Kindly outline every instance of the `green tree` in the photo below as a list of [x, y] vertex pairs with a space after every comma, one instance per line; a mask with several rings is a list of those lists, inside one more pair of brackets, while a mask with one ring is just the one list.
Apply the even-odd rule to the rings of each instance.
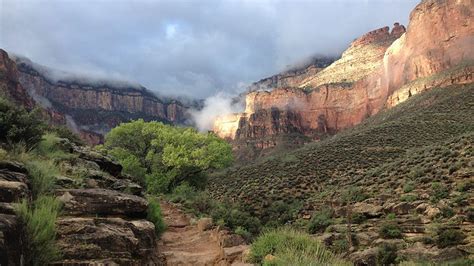
[[176, 127], [157, 122], [146, 122], [142, 119], [122, 124], [112, 130], [106, 135], [105, 147], [109, 153], [125, 165], [125, 171], [130, 174], [144, 176], [149, 190], [155, 192], [171, 189], [184, 181], [194, 184], [201, 180], [207, 170], [223, 168], [229, 165], [232, 161], [232, 151], [230, 145], [211, 133], [202, 134], [191, 128]]
[[24, 108], [15, 106], [3, 98], [0, 98], [0, 143], [6, 143], [8, 146], [16, 143], [24, 143], [29, 148], [33, 147], [40, 141], [46, 125], [42, 122], [38, 108], [28, 113]]

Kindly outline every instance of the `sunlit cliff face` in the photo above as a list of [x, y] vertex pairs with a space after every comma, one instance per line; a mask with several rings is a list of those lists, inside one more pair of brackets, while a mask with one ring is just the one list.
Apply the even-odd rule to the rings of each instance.
[[237, 113], [233, 114], [229, 114], [217, 117], [215, 121], [214, 120], [213, 132], [214, 132], [221, 138], [225, 139], [234, 140], [236, 135], [236, 131], [237, 131], [239, 127], [239, 123], [241, 118], [246, 117], [246, 113]]

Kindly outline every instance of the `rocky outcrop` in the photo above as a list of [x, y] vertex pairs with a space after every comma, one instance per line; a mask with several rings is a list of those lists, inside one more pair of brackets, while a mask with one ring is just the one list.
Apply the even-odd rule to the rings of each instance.
[[[78, 133], [87, 143], [97, 144], [103, 141], [104, 134], [120, 123], [135, 119], [142, 118], [146, 120], [154, 120], [172, 124], [184, 124], [187, 120], [186, 110], [190, 107], [176, 100], [160, 98], [141, 86], [114, 82], [67, 78], [59, 79], [55, 77], [52, 70], [36, 64], [25, 58], [16, 57], [16, 63], [18, 67], [17, 75], [19, 83], [35, 101], [48, 112], [51, 124], [65, 124]], [[29, 97], [17, 96], [22, 99]]]
[[261, 79], [260, 81], [256, 82], [249, 86], [249, 91], [266, 90], [275, 88], [290, 87], [296, 87], [304, 81], [304, 80], [313, 76], [335, 61], [337, 59], [334, 57], [315, 57], [310, 60], [310, 62], [299, 66], [297, 66], [278, 74], [267, 78]]
[[[65, 139], [61, 143], [62, 151], [71, 153], [70, 157], [57, 163], [61, 170], [61, 176], [56, 176], [55, 190], [50, 193], [55, 195], [62, 204], [62, 209], [59, 217], [56, 222], [56, 242], [62, 257], [60, 261], [54, 263], [59, 265], [161, 265], [156, 249], [157, 248], [154, 223], [146, 220], [147, 215], [148, 203], [146, 199], [142, 197], [142, 187], [134, 183], [131, 177], [120, 175], [121, 166], [110, 159], [86, 147], [79, 147]], [[14, 205], [21, 200], [31, 201], [30, 177], [27, 170], [19, 163], [4, 161], [0, 161], [0, 265], [21, 265], [21, 256], [27, 256], [28, 249], [22, 240], [25, 236], [25, 229], [19, 218], [15, 215]]]
[[[474, 11], [471, 0], [457, 0], [435, 1], [427, 0], [421, 2], [411, 14], [408, 29], [396, 22], [392, 30], [386, 27], [370, 32], [354, 41], [343, 54], [341, 58], [322, 70], [293, 83], [288, 87], [276, 87], [270, 91], [259, 91], [249, 92], [246, 96], [246, 108], [244, 113], [222, 116], [215, 121], [214, 130], [219, 136], [232, 140], [237, 150], [243, 147], [255, 150], [258, 155], [262, 147], [271, 147], [278, 146], [277, 136], [286, 136], [290, 134], [308, 137], [306, 141], [318, 139], [326, 134], [331, 134], [358, 124], [383, 109], [392, 107], [418, 93], [437, 86], [472, 83], [474, 66], [474, 30], [471, 17]], [[263, 137], [273, 141], [273, 145], [261, 145], [258, 139]]]
[[14, 208], [14, 204], [23, 199], [29, 199], [31, 196], [31, 191], [26, 169], [20, 164], [7, 161], [1, 161], [0, 164], [0, 265], [20, 265], [23, 250], [21, 243], [23, 232], [18, 218], [15, 214]]
[[0, 49], [0, 97], [4, 97], [15, 102], [16, 103], [26, 107], [28, 109], [33, 108], [34, 104], [33, 99], [29, 96], [27, 92], [19, 82], [19, 75], [20, 75], [15, 62], [10, 59], [6, 51]]

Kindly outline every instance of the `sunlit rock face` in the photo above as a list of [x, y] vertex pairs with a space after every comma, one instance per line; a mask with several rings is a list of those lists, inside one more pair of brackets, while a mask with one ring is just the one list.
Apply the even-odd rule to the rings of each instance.
[[24, 62], [18, 62], [19, 80], [22, 85], [36, 101], [46, 108], [53, 109], [56, 119], [61, 115], [68, 115], [71, 128], [79, 133], [81, 137], [89, 143], [94, 144], [102, 142], [104, 134], [114, 127], [122, 122], [140, 118], [147, 120], [154, 120], [172, 124], [183, 124], [187, 119], [186, 113], [187, 107], [177, 101], [171, 100], [162, 100], [142, 87], [138, 88], [132, 87], [116, 87], [107, 84], [99, 85], [84, 81], [80, 83], [68, 81], [53, 81], [49, 79], [30, 65]]
[[[355, 40], [339, 59], [327, 67], [310, 75], [304, 75], [300, 78], [293, 77], [290, 86], [275, 88], [270, 91], [254, 91], [247, 94], [245, 115], [239, 122], [238, 128], [230, 127], [226, 129], [226, 137], [234, 140], [234, 144], [239, 147], [246, 146], [261, 147], [258, 138], [272, 139], [275, 143], [265, 146], [278, 146], [275, 136], [295, 133], [306, 136], [313, 140], [318, 139], [321, 133], [333, 133], [358, 124], [366, 118], [385, 108], [389, 108], [404, 101], [413, 95], [437, 86], [469, 83], [473, 83], [474, 57], [474, 28], [472, 21], [474, 6], [471, 0], [424, 0], [411, 13], [408, 29], [396, 22], [391, 30], [387, 27], [370, 32]], [[219, 134], [221, 119], [215, 121], [215, 131]]]
[[[293, 76], [291, 86], [280, 88], [276, 88], [270, 91], [252, 91], [246, 95], [246, 101], [245, 116], [241, 117], [237, 129], [234, 122], [232, 127], [224, 127], [224, 119], [220, 118], [215, 121], [214, 131], [218, 134], [234, 140], [252, 140], [255, 145], [265, 148], [279, 145], [277, 140], [266, 144], [260, 143], [259, 139], [266, 138], [276, 135], [297, 134], [317, 139], [317, 133], [331, 133], [355, 125], [372, 113], [373, 108], [370, 107], [371, 96], [363, 79], [376, 70], [382, 63], [384, 53], [391, 43], [403, 33], [405, 27], [397, 25], [391, 34], [388, 27], [379, 29], [369, 33], [354, 41], [341, 58], [323, 70], [314, 71], [315, 66], [309, 66], [313, 70], [301, 71], [303, 75], [298, 78]], [[225, 134], [221, 132], [222, 128], [226, 128]]]
[[466, 83], [471, 83], [474, 63], [474, 27], [472, 18], [474, 14], [474, 4], [472, 0], [446, 0], [442, 1], [430, 0], [424, 0], [412, 12], [410, 16], [410, 23], [406, 33], [387, 50], [384, 59], [384, 84], [390, 95], [387, 102], [388, 106], [393, 106], [420, 92], [435, 86]]

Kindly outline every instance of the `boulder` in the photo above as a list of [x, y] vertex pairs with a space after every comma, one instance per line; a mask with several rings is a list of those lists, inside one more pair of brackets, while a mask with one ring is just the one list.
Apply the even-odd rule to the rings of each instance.
[[212, 218], [202, 218], [198, 220], [197, 225], [197, 226], [200, 231], [206, 231], [212, 228], [213, 226]]
[[63, 203], [63, 213], [70, 215], [98, 215], [102, 216], [113, 215], [119, 215], [138, 218], [145, 218], [148, 205], [147, 201], [143, 198], [133, 195], [123, 193], [111, 190], [101, 189], [63, 189], [56, 191], [56, 194]]
[[28, 188], [26, 184], [22, 182], [6, 181], [0, 181], [0, 202], [17, 202], [24, 198], [28, 196], [28, 192], [29, 192]]
[[240, 246], [236, 246], [225, 248], [223, 249], [224, 257], [224, 259], [227, 261], [225, 262], [231, 263], [237, 260], [243, 260], [244, 256], [246, 251], [250, 249], [251, 248], [247, 245], [238, 245]]
[[350, 256], [350, 260], [353, 261], [353, 262], [355, 266], [359, 266], [376, 265], [376, 259], [378, 251], [378, 248], [370, 248], [365, 250], [352, 253]]
[[71, 217], [60, 217], [57, 222], [57, 233], [58, 245], [62, 252], [64, 260], [88, 261], [93, 260], [109, 259], [121, 265], [123, 261], [128, 261], [131, 265], [136, 265], [140, 263], [148, 263], [152, 258], [154, 252], [156, 239], [155, 235], [154, 226], [151, 222], [144, 220], [127, 221], [121, 218], [93, 218]]
[[379, 217], [383, 214], [382, 209], [383, 211], [383, 207], [372, 204], [361, 202], [357, 202], [359, 203], [355, 203], [353, 206], [352, 212], [356, 213], [360, 213], [365, 215], [367, 217], [372, 218]]
[[21, 243], [22, 235], [18, 221], [17, 217], [13, 215], [5, 214], [0, 214], [0, 265], [20, 265], [20, 262], [22, 254], [22, 250]]

